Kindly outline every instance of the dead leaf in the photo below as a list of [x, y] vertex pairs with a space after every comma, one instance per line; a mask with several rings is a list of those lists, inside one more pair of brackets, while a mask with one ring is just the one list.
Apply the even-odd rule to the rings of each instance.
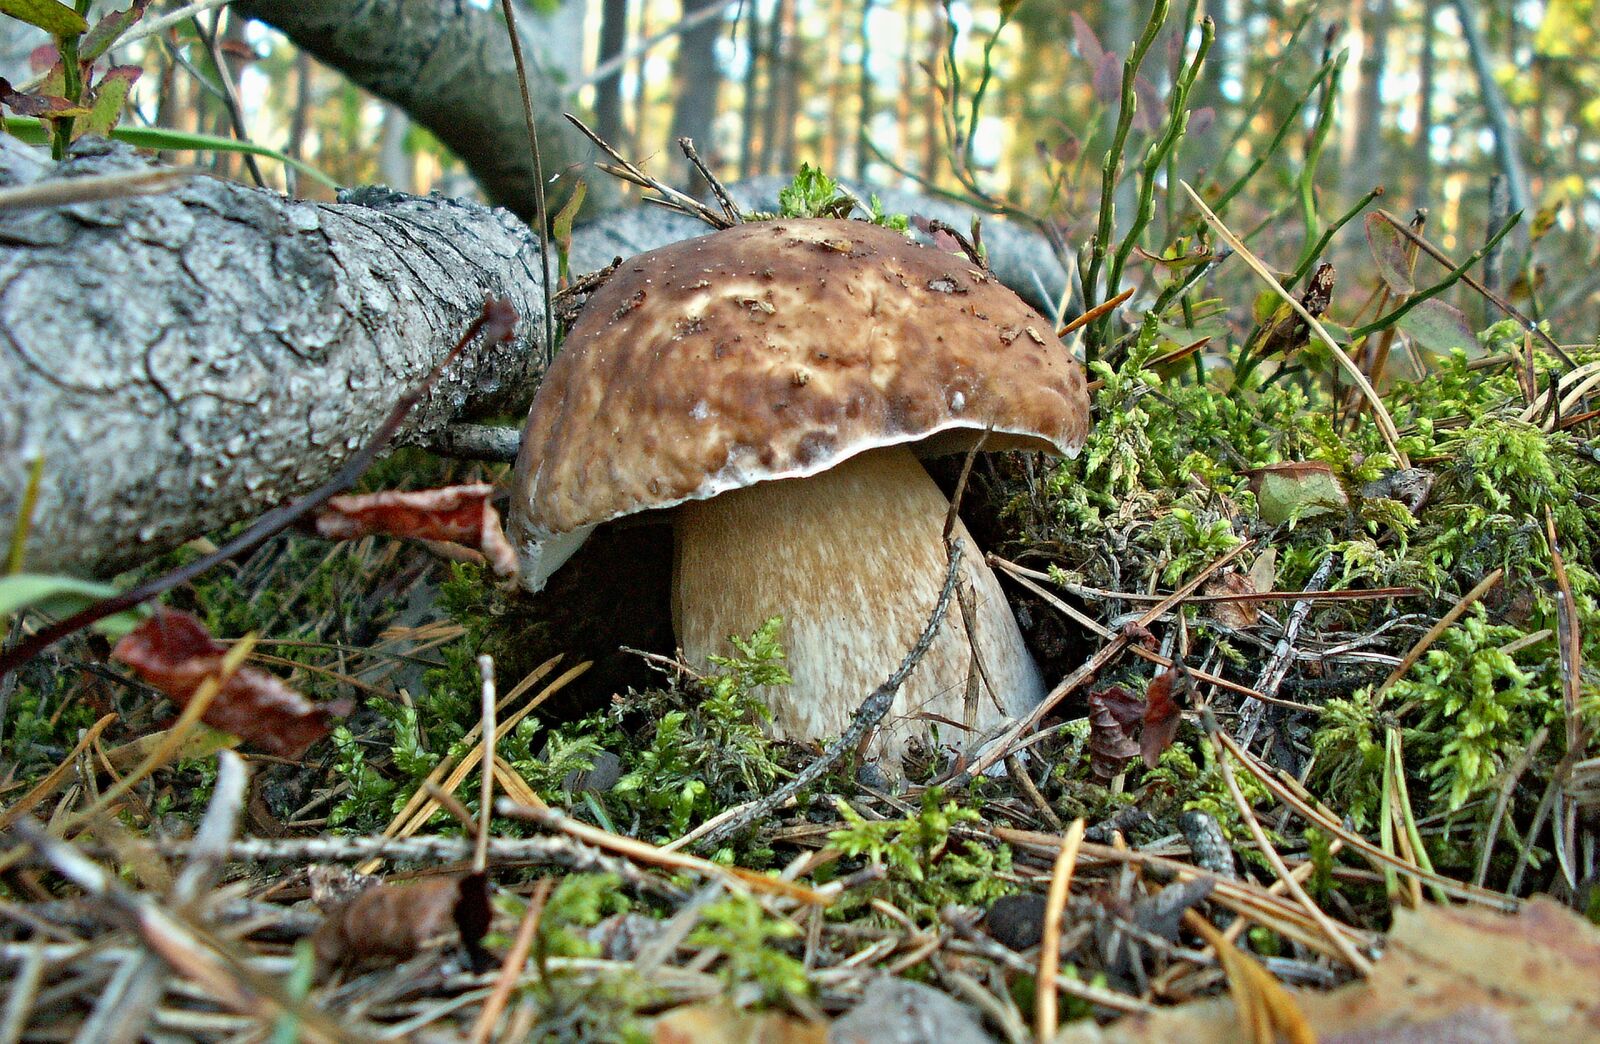
[[1238, 1015], [1238, 1027], [1255, 1044], [1275, 1044], [1282, 1039], [1294, 1044], [1316, 1044], [1317, 1037], [1292, 996], [1267, 970], [1250, 955], [1241, 950], [1203, 919], [1195, 918], [1192, 922], [1215, 951], [1227, 977], [1229, 992]]
[[724, 1002], [707, 1002], [678, 1007], [655, 1020], [651, 1040], [657, 1044], [827, 1044], [830, 1036], [825, 1023], [802, 1020], [779, 1012], [754, 1012], [738, 1009]]
[[[1220, 624], [1235, 629], [1246, 629], [1255, 625], [1259, 620], [1259, 609], [1252, 603], [1247, 601], [1212, 602], [1206, 605], [1207, 615]], [[1250, 574], [1234, 572], [1217, 577], [1202, 586], [1202, 593], [1207, 596], [1254, 595], [1259, 592]]]
[[[1332, 991], [1286, 990], [1311, 1031], [1324, 1041], [1422, 1040], [1525, 1041], [1595, 1040], [1600, 1023], [1600, 996], [1593, 986], [1600, 977], [1600, 929], [1548, 897], [1535, 896], [1516, 915], [1478, 908], [1426, 905], [1416, 910], [1397, 908], [1386, 948], [1369, 978]], [[1222, 1044], [1240, 1039], [1238, 1009], [1231, 998], [1210, 998], [1099, 1026], [1087, 1021], [1064, 1028], [1055, 1044], [1152, 1044], [1176, 1040], [1192, 1044]]]
[[490, 501], [495, 487], [487, 483], [476, 483], [428, 490], [383, 492], [333, 497], [314, 517], [315, 533], [328, 540], [348, 540], [374, 534], [412, 539], [460, 544], [479, 550], [497, 575], [510, 576], [517, 571], [517, 558], [505, 535], [498, 512]]
[[1147, 688], [1139, 746], [1144, 764], [1153, 769], [1158, 765], [1160, 756], [1172, 743], [1181, 720], [1181, 710], [1172, 695], [1180, 678], [1177, 668], [1170, 668], [1154, 679]]
[[[205, 724], [224, 732], [232, 733], [274, 755], [297, 759], [309, 746], [329, 733], [331, 718], [347, 716], [355, 707], [347, 698], [316, 705], [276, 677], [253, 667], [240, 667], [227, 680], [201, 717]], [[140, 678], [183, 707], [206, 679], [218, 673], [229, 647], [213, 638], [201, 620], [184, 611], [162, 608], [119, 641], [111, 656], [129, 665]]]
[[1090, 725], [1089, 747], [1092, 773], [1102, 781], [1110, 780], [1124, 770], [1127, 762], [1140, 752], [1139, 746], [1130, 735], [1130, 726], [1142, 719], [1146, 702], [1121, 686], [1110, 686], [1090, 693], [1087, 699]]
[[472, 874], [461, 877], [442, 877], [406, 884], [374, 884], [330, 910], [312, 940], [317, 959], [330, 967], [371, 961], [398, 962], [412, 958], [424, 950], [460, 942], [475, 958], [482, 955], [481, 942], [491, 920], [485, 874]]
[[1277, 578], [1276, 562], [1277, 552], [1276, 547], [1269, 547], [1256, 558], [1249, 568], [1249, 576], [1253, 589], [1258, 592], [1273, 591]]

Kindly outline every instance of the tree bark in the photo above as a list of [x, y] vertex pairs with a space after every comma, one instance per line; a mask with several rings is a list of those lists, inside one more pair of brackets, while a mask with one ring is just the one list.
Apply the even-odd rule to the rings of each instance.
[[[448, 423], [464, 415], [521, 413], [542, 372], [540, 263], [536, 238], [508, 213], [458, 201], [363, 189], [334, 204], [303, 202], [224, 181], [195, 177], [170, 192], [48, 209], [0, 209], [0, 547], [11, 539], [34, 459], [44, 458], [39, 495], [28, 530], [25, 565], [30, 571], [106, 576], [207, 532], [253, 517], [318, 485], [371, 436], [401, 394], [416, 384], [454, 343], [488, 294], [509, 298], [524, 319], [515, 346], [470, 350], [407, 420], [401, 438], [432, 443]], [[579, 228], [570, 257], [580, 273], [707, 230], [694, 219], [643, 206]], [[995, 221], [984, 231], [997, 276], [1037, 302], [1058, 292], [1063, 274], [1039, 234]], [[61, 167], [11, 139], [0, 139], [0, 183], [15, 184], [146, 167], [126, 148], [86, 140]], [[888, 209], [939, 218], [965, 230], [971, 211], [910, 193], [883, 193]], [[765, 177], [732, 189], [748, 209], [773, 210], [784, 179]]]
[[[404, 432], [413, 437], [437, 430], [464, 411], [518, 409], [543, 368], [537, 336], [542, 305], [537, 240], [512, 215], [470, 204], [372, 191], [339, 205], [300, 202], [221, 180], [197, 176], [170, 192], [52, 209], [0, 210], [0, 540], [10, 541], [33, 460], [43, 457], [42, 480], [25, 547], [28, 570], [104, 576], [200, 534], [259, 513], [317, 485], [370, 436], [404, 390], [413, 386], [453, 344], [488, 294], [509, 298], [524, 319], [516, 347], [470, 351], [408, 419]], [[59, 168], [8, 137], [0, 141], [0, 181], [11, 184], [143, 168], [131, 150], [87, 141]]]
[[[604, 140], [621, 150], [628, 149], [623, 137], [622, 97], [621, 92], [622, 71], [618, 69], [595, 84], [595, 101], [596, 130]], [[603, 0], [598, 64], [604, 64], [620, 55], [626, 42], [627, 24], [627, 0]]]
[[[715, 54], [716, 44], [722, 30], [720, 18], [696, 25], [679, 38], [674, 71], [676, 98], [672, 126], [673, 144], [669, 147], [674, 171], [683, 171], [675, 180], [691, 195], [702, 197], [709, 193], [709, 186], [703, 177], [682, 158], [675, 143], [677, 139], [685, 137], [692, 139], [703, 159], [715, 167], [718, 146], [713, 134], [721, 77]], [[715, 0], [682, 0], [682, 15], [686, 19]]]
[[[465, 163], [490, 199], [527, 220], [534, 212], [534, 171], [510, 44], [497, 7], [491, 12], [461, 0], [238, 0], [233, 9], [280, 29], [298, 45], [366, 89], [398, 105], [433, 133]], [[586, 164], [594, 153], [586, 140], [563, 119], [559, 87], [533, 67], [529, 76], [545, 176], [564, 175]], [[590, 179], [590, 206], [597, 211], [621, 196], [603, 179]], [[564, 196], [563, 189], [554, 188], [552, 198]]]

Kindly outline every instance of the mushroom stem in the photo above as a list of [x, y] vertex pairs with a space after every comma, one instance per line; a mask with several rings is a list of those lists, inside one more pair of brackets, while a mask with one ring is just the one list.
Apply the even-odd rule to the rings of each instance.
[[[681, 505], [676, 511], [673, 619], [679, 642], [692, 663], [726, 651], [727, 636], [748, 634], [771, 615], [781, 614], [792, 686], [757, 692], [773, 712], [772, 733], [802, 742], [836, 736], [846, 728], [867, 693], [885, 680], [916, 641], [942, 586], [949, 565], [941, 534], [949, 502], [907, 447], [869, 451], [809, 478], [771, 481]], [[909, 738], [937, 730], [941, 741], [969, 749], [997, 726], [1024, 714], [1044, 696], [1044, 685], [996, 579], [958, 519], [956, 533], [966, 544], [961, 581], [973, 604], [978, 641], [969, 643], [961, 613], [953, 607], [928, 653], [902, 686], [878, 739], [879, 749], [895, 759]], [[966, 707], [970, 663], [974, 645], [983, 668], [975, 708]]]

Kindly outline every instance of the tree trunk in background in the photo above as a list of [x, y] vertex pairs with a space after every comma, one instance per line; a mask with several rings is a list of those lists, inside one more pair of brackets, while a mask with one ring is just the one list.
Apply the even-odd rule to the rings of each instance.
[[1518, 255], [1524, 254], [1530, 245], [1528, 226], [1534, 214], [1530, 187], [1521, 156], [1519, 138], [1494, 74], [1486, 44], [1478, 26], [1474, 6], [1465, 0], [1454, 0], [1454, 8], [1475, 72], [1487, 122], [1494, 138], [1496, 155], [1502, 172], [1507, 179], [1511, 210], [1523, 213], [1523, 220], [1511, 234]]
[[[872, 124], [875, 114], [873, 83], [869, 74], [872, 52], [869, 25], [874, 0], [861, 0], [861, 12], [855, 28], [860, 60], [856, 72], [856, 115], [852, 171], [856, 180], [863, 180], [872, 157], [871, 140]], [[899, 124], [901, 140], [898, 159], [905, 163], [905, 140], [911, 130], [909, 98], [914, 94], [910, 79], [902, 87], [900, 98], [905, 103]], [[915, 4], [907, 4], [906, 60], [902, 75], [909, 77], [913, 69], [910, 59], [914, 38], [910, 32], [914, 26]]]
[[517, 6], [517, 19], [525, 53], [532, 56], [542, 70], [560, 85], [570, 85], [581, 80], [587, 69], [585, 49], [587, 10], [587, 0], [561, 0], [552, 7], [536, 0], [522, 0]]
[[[676, 174], [674, 180], [692, 195], [703, 196], [709, 193], [709, 186], [698, 172], [689, 167], [676, 146], [676, 140], [684, 136], [693, 139], [698, 152], [708, 165], [715, 167], [717, 148], [713, 133], [720, 82], [720, 73], [715, 54], [716, 44], [722, 29], [721, 19], [712, 18], [679, 35], [674, 74], [676, 94], [669, 151]], [[714, 0], [683, 0], [682, 14], [685, 19]]]
[[[922, 163], [922, 172], [925, 177], [936, 178], [943, 170], [945, 142], [939, 95], [932, 83], [923, 82], [920, 93], [924, 101], [923, 108], [926, 133]], [[929, 26], [927, 38], [926, 60], [930, 69], [941, 70], [944, 55], [946, 26], [939, 0], [928, 0], [927, 7]], [[918, 71], [924, 78], [929, 74]]]
[[[625, 153], [621, 87], [622, 73], [620, 69], [595, 84], [595, 128], [602, 138]], [[597, 64], [603, 64], [622, 53], [627, 33], [627, 0], [603, 0], [598, 59]]]
[[744, 15], [743, 41], [747, 57], [742, 84], [741, 134], [738, 167], [741, 179], [755, 174], [756, 151], [756, 130], [759, 108], [761, 70], [764, 60], [764, 27], [757, 3], [747, 3]]
[[[819, 128], [819, 142], [816, 153], [820, 167], [831, 174], [838, 174], [843, 172], [842, 157], [847, 85], [842, 58], [849, 29], [846, 21], [844, 0], [830, 0], [829, 24], [831, 36], [823, 42], [825, 53], [821, 83], [827, 98], [825, 125]], [[860, 0], [865, 8], [867, 0]]]
[[780, 36], [781, 44], [778, 60], [780, 90], [779, 141], [779, 164], [776, 173], [790, 176], [797, 167], [796, 137], [799, 112], [801, 57], [804, 42], [798, 31], [798, 18], [795, 0], [787, 0], [781, 7], [783, 19]]
[[1418, 125], [1413, 145], [1412, 173], [1414, 180], [1412, 195], [1413, 207], [1424, 208], [1430, 206], [1432, 197], [1432, 159], [1431, 138], [1434, 127], [1433, 99], [1435, 87], [1436, 49], [1436, 17], [1440, 0], [1424, 0], [1418, 36], [1420, 49], [1419, 72]]
[[[357, 84], [405, 109], [413, 119], [430, 130], [467, 165], [490, 199], [527, 219], [533, 213], [534, 173], [511, 50], [500, 16], [467, 4], [439, 3], [434, 0], [239, 0], [231, 10], [267, 23], [284, 32], [299, 46], [340, 71]], [[546, 178], [555, 177], [589, 161], [594, 150], [561, 116], [560, 90], [535, 68], [529, 74]], [[599, 209], [620, 198], [620, 191], [606, 179], [589, 179], [591, 207]]]
[[413, 160], [406, 146], [411, 121], [404, 111], [389, 103], [384, 103], [379, 148], [379, 173], [380, 183], [393, 190], [408, 193], [416, 192]]
[[757, 169], [761, 174], [776, 173], [782, 72], [781, 54], [783, 49], [782, 28], [785, 22], [784, 9], [794, 0], [776, 0], [770, 21], [764, 51], [766, 75], [761, 114], [760, 148]]
[[1382, 77], [1389, 61], [1388, 39], [1393, 17], [1393, 0], [1352, 0], [1353, 14], [1364, 17], [1358, 29], [1352, 21], [1352, 31], [1360, 31], [1365, 39], [1362, 59], [1354, 71], [1356, 82], [1350, 85], [1348, 93], [1353, 99], [1354, 117], [1346, 119], [1343, 146], [1342, 178], [1346, 196], [1355, 197], [1367, 192], [1386, 175], [1382, 162], [1386, 152], [1383, 141]]

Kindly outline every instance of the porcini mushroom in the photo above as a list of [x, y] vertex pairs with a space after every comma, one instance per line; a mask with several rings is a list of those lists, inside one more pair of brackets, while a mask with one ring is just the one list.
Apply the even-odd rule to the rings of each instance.
[[[633, 257], [590, 297], [545, 379], [524, 429], [508, 525], [524, 565], [523, 584], [536, 591], [599, 523], [653, 509], [672, 509], [675, 545], [673, 623], [680, 645], [693, 662], [722, 650], [729, 634], [748, 634], [770, 615], [781, 614], [793, 685], [762, 694], [779, 737], [810, 741], [843, 732], [862, 699], [894, 669], [924, 627], [948, 568], [941, 534], [949, 504], [917, 457], [964, 451], [982, 437], [984, 449], [1025, 448], [1072, 456], [1082, 446], [1090, 418], [1084, 375], [1045, 319], [965, 257], [916, 244], [900, 232], [863, 222], [810, 219], [745, 224]], [[1044, 686], [997, 581], [962, 526], [957, 528], [967, 546], [962, 577], [974, 596], [976, 632], [970, 644], [960, 613], [951, 611], [935, 643], [902, 688], [880, 735], [880, 750], [893, 754], [938, 721], [946, 739], [967, 719], [966, 688], [974, 647], [991, 691], [981, 692], [972, 741], [1037, 704]]]

